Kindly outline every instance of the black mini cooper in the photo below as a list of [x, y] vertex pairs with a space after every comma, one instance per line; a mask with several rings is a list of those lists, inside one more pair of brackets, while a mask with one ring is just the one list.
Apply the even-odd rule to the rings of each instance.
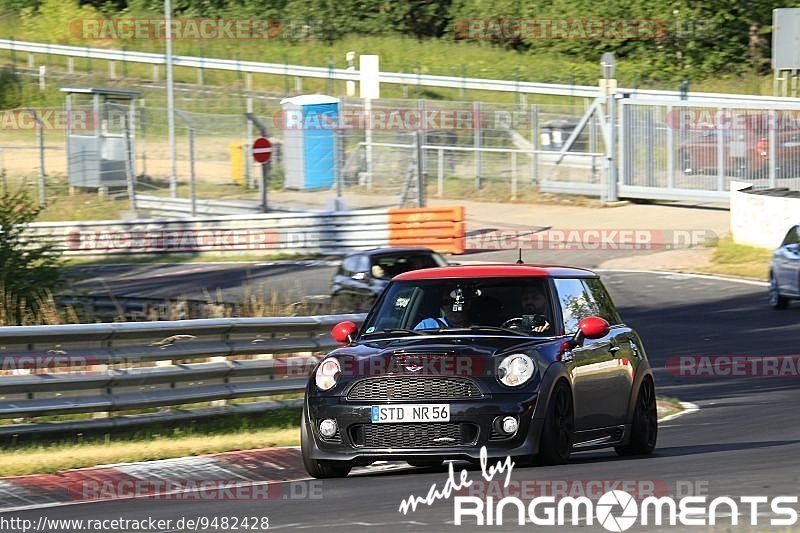
[[364, 465], [379, 460], [405, 461], [414, 466], [435, 466], [447, 459], [478, 460], [484, 446], [488, 457], [512, 456], [522, 461], [536, 458], [545, 465], [566, 463], [572, 452], [613, 446], [620, 455], [649, 454], [656, 448], [657, 412], [653, 375], [640, 336], [623, 322], [599, 277], [591, 271], [567, 267], [512, 265], [485, 265], [433, 268], [396, 275], [371, 310], [360, 329], [351, 322], [340, 323], [331, 331], [334, 339], [345, 344], [323, 358], [313, 372], [306, 389], [301, 430], [302, 453], [306, 469], [314, 478], [346, 476], [353, 465]]

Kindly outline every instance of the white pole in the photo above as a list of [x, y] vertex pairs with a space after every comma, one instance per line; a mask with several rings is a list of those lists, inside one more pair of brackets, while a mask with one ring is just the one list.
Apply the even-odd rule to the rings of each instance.
[[166, 51], [166, 77], [168, 132], [169, 146], [170, 168], [170, 193], [173, 198], [177, 197], [177, 175], [176, 152], [175, 127], [174, 116], [174, 97], [173, 76], [172, 53], [171, 9], [171, 5], [170, 0], [165, 0], [165, 29]]

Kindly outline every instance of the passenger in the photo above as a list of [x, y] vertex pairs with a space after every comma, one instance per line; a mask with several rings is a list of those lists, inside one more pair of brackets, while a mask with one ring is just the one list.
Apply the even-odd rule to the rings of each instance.
[[436, 318], [432, 317], [424, 319], [415, 326], [414, 330], [452, 328], [465, 327], [469, 324], [468, 315], [470, 300], [464, 299], [460, 289], [457, 289], [450, 293], [446, 293], [442, 299], [440, 307], [441, 316]]

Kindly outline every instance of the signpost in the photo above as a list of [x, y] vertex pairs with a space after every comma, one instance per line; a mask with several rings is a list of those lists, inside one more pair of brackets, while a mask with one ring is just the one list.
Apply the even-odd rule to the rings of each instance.
[[[256, 162], [261, 164], [262, 170], [261, 202], [262, 210], [267, 213], [267, 193], [269, 169], [269, 164], [272, 154], [272, 143], [265, 137], [259, 137], [254, 142], [252, 148], [253, 157]], [[262, 136], [266, 131], [262, 128]]]

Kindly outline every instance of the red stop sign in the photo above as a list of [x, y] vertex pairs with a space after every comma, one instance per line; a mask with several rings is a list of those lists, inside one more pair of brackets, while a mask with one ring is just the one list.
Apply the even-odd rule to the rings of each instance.
[[259, 163], [265, 163], [270, 160], [272, 153], [272, 146], [270, 142], [267, 138], [262, 137], [255, 140], [252, 147], [252, 151], [254, 160]]

